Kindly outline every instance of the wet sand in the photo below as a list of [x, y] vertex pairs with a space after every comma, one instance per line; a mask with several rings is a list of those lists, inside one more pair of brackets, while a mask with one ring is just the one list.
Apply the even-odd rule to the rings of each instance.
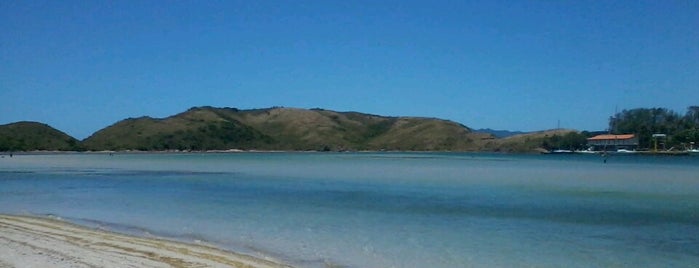
[[275, 262], [222, 250], [203, 244], [189, 244], [156, 238], [144, 238], [91, 229], [54, 219], [48, 218], [21, 216], [0, 215], [0, 268], [19, 267], [291, 267]]

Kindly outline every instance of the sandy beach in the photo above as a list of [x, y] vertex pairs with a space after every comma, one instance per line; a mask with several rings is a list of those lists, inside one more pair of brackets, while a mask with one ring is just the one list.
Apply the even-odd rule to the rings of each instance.
[[23, 216], [0, 215], [0, 268], [19, 267], [290, 267], [278, 263], [231, 252], [204, 245], [183, 243], [154, 238], [143, 238], [87, 228], [55, 219]]

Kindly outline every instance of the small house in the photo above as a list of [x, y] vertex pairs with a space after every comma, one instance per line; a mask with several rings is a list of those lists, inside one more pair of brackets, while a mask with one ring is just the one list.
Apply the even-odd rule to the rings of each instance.
[[594, 147], [594, 150], [600, 151], [625, 150], [633, 150], [637, 149], [639, 144], [638, 137], [634, 134], [605, 134], [603, 135], [598, 135], [587, 139], [588, 145]]

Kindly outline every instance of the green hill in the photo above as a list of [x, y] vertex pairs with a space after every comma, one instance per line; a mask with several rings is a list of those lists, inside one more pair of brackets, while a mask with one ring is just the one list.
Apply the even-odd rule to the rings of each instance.
[[389, 117], [353, 112], [339, 112], [321, 109], [272, 108], [264, 109], [239, 110], [232, 108], [196, 107], [179, 114], [164, 118], [141, 117], [125, 119], [95, 133], [81, 142], [47, 125], [34, 122], [20, 122], [0, 126], [0, 151], [22, 151], [45, 150], [67, 151], [76, 150], [131, 150], [154, 151], [175, 150], [190, 151], [240, 149], [245, 150], [337, 151], [380, 151], [485, 151], [508, 152], [534, 152], [538, 150], [561, 148], [568, 149], [570, 145], [585, 142], [578, 140], [582, 134], [572, 130], [557, 130], [536, 132], [499, 139], [490, 134], [475, 132], [465, 126], [451, 121], [432, 118], [410, 117]]
[[489, 135], [473, 132], [465, 126], [450, 121], [430, 118], [400, 117], [388, 117], [352, 112], [340, 112], [318, 109], [272, 108], [266, 109], [241, 110], [229, 108], [197, 107], [177, 115], [162, 119], [157, 119], [146, 117], [124, 120], [97, 132], [84, 141], [84, 146], [92, 150], [216, 150], [239, 149], [282, 150], [399, 150], [430, 151], [436, 150], [467, 151], [479, 150], [479, 141]]
[[27, 151], [40, 150], [61, 151], [80, 150], [79, 142], [74, 138], [45, 124], [34, 122], [28, 122], [18, 122], [4, 125], [0, 125], [0, 151]]
[[332, 151], [380, 151], [485, 151], [508, 152], [532, 152], [559, 148], [568, 149], [573, 145], [584, 143], [584, 135], [572, 130], [556, 130], [530, 133], [499, 139], [490, 134], [475, 132], [465, 126], [451, 121], [432, 118], [410, 117], [389, 117], [353, 112], [339, 112], [321, 109], [272, 108], [264, 109], [239, 110], [232, 108], [196, 107], [179, 114], [164, 118], [141, 117], [125, 119], [95, 133], [81, 142], [47, 125], [34, 122], [20, 122], [0, 126], [0, 151], [18, 151], [51, 150], [63, 151], [80, 150], [132, 150], [153, 151], [176, 150], [190, 151], [238, 149], [249, 150]]
[[467, 127], [450, 121], [430, 118], [402, 117], [389, 117], [353, 112], [338, 112], [320, 109], [273, 108], [260, 110], [240, 111], [234, 115], [241, 121], [268, 135], [278, 141], [279, 149], [306, 150], [406, 150], [423, 151], [440, 150], [465, 151], [474, 150], [478, 147], [473, 141], [479, 139], [481, 135], [473, 133]]
[[163, 119], [156, 119], [148, 117], [133, 118], [125, 119], [95, 133], [83, 141], [83, 145], [90, 150], [208, 150], [240, 148], [244, 149], [253, 149], [266, 146], [272, 141], [269, 137], [250, 127], [239, 122], [233, 118], [219, 115], [224, 110], [193, 108], [183, 113]]

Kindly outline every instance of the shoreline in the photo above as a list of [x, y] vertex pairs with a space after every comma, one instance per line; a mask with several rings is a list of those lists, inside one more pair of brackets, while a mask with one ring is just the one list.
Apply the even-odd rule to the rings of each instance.
[[89, 228], [61, 220], [46, 217], [0, 214], [0, 252], [0, 267], [39, 267], [43, 266], [62, 267], [226, 267], [292, 267], [272, 260], [258, 258], [217, 248], [206, 244], [193, 244], [158, 238], [148, 238]]
[[156, 155], [174, 155], [217, 154], [281, 154], [286, 153], [309, 154], [343, 154], [347, 153], [366, 154], [391, 154], [395, 153], [400, 154], [487, 154], [510, 155], [579, 155], [602, 156], [606, 155], [611, 156], [699, 156], [698, 153], [686, 151], [636, 151], [632, 153], [626, 153], [595, 151], [590, 153], [574, 151], [568, 152], [551, 152], [543, 150], [537, 150], [529, 152], [513, 152], [491, 151], [393, 151], [389, 150], [383, 151], [373, 151], [369, 150], [353, 151], [305, 151], [283, 150], [244, 150], [232, 149], [230, 150], [183, 151], [172, 150], [164, 151], [141, 151], [135, 150], [113, 151], [33, 151], [7, 152], [0, 152], [0, 158], [19, 156], [46, 155], [106, 155], [110, 156], [121, 155], [145, 155], [149, 154]]
[[151, 154], [155, 155], [162, 154], [217, 154], [282, 154], [287, 153], [310, 154], [344, 154], [348, 153], [369, 154], [391, 154], [395, 153], [418, 154], [488, 154], [521, 155], [530, 155], [541, 154], [541, 151], [523, 152], [480, 151], [418, 151], [382, 150], [368, 150], [346, 151], [328, 151], [306, 150], [217, 150], [195, 151], [179, 151], [175, 150], [159, 151], [144, 151], [132, 150], [110, 151], [63, 151], [41, 150], [27, 151], [4, 152], [0, 151], [0, 156], [9, 157], [10, 153], [15, 156], [30, 155], [109, 155], [128, 155]]

